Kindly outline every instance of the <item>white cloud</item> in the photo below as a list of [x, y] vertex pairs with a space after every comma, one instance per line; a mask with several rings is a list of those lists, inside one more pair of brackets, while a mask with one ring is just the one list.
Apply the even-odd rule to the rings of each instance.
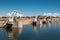
[[17, 13], [16, 16], [18, 16], [22, 17], [23, 15], [19, 13]]
[[56, 13], [44, 13], [43, 16], [51, 16], [58, 17], [56, 16], [60, 17], [60, 14]]
[[3, 16], [1, 15], [0, 15], [1, 18]]
[[51, 13], [45, 13], [42, 15], [47, 16], [51, 16], [53, 14]]
[[11, 16], [10, 12], [9, 14], [8, 12], [7, 16]]

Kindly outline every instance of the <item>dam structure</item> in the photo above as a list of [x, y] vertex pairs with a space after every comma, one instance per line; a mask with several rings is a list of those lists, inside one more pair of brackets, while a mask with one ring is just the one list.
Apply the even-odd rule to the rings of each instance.
[[[9, 28], [14, 28], [12, 27], [17, 28], [19, 27], [20, 29], [22, 26], [23, 25], [19, 22], [21, 21], [16, 18], [24, 16], [22, 14], [21, 16], [17, 13], [19, 12], [14, 11], [10, 13], [9, 12], [7, 19], [4, 23], [5, 24], [3, 24], [5, 28], [6, 26], [9, 30]], [[21, 25], [20, 26], [20, 24], [21, 24]]]
[[20, 27], [18, 28], [22, 28], [22, 25], [32, 24], [33, 25], [39, 25], [46, 24], [50, 23], [54, 21], [60, 21], [60, 17], [58, 17], [58, 18], [54, 16], [50, 16], [50, 13], [49, 16], [45, 15], [37, 16], [24, 16], [16, 11], [15, 9], [14, 11], [13, 11], [9, 13], [8, 13], [6, 17], [0, 17], [0, 27], [4, 28], [2, 27], [6, 27], [10, 28], [8, 27], [12, 28], [16, 27], [16, 28]]

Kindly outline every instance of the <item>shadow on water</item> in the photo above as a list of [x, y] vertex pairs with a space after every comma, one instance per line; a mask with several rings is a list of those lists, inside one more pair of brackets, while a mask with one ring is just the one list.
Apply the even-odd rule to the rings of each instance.
[[21, 34], [22, 30], [22, 28], [12, 28], [12, 24], [6, 24], [4, 28], [3, 28], [7, 35], [9, 40], [17, 40], [16, 36], [19, 34]]

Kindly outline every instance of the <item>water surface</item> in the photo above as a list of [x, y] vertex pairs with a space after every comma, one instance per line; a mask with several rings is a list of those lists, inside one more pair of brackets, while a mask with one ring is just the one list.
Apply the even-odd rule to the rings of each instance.
[[23, 27], [21, 28], [14, 28], [11, 30], [7, 30], [4, 28], [0, 28], [0, 40], [60, 40], [60, 22], [56, 22], [54, 23], [45, 24], [38, 26], [27, 25], [23, 25]]

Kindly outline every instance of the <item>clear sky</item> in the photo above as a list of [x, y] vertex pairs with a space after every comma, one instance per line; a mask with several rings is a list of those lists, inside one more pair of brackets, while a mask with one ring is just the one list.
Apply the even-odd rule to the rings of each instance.
[[39, 15], [45, 13], [50, 13], [48, 12], [55, 13], [60, 13], [60, 0], [0, 0], [0, 15], [5, 15], [10, 12], [16, 10], [22, 14], [26, 16], [27, 15]]

